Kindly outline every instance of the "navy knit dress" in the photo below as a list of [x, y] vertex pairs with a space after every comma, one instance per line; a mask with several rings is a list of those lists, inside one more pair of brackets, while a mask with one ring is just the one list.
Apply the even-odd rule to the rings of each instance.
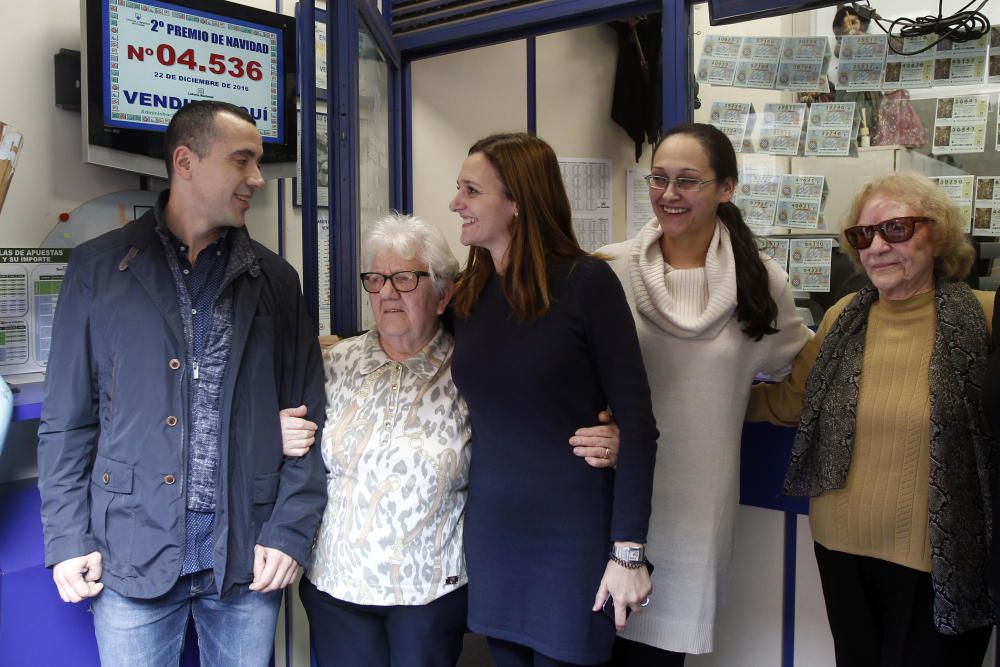
[[[472, 427], [472, 460], [465, 526], [465, 545], [469, 578], [469, 627], [474, 632], [523, 645], [556, 660], [580, 664], [600, 663], [609, 660], [616, 630], [607, 616], [591, 610], [613, 540], [646, 542], [657, 433], [634, 323], [619, 281], [605, 262], [587, 256], [558, 263], [549, 273], [552, 304], [548, 312], [533, 323], [523, 323], [512, 312], [494, 274], [468, 319], [457, 318], [453, 377], [470, 410]], [[610, 405], [622, 435], [617, 470], [595, 469], [573, 454], [568, 441], [578, 427], [595, 424], [597, 413]]]

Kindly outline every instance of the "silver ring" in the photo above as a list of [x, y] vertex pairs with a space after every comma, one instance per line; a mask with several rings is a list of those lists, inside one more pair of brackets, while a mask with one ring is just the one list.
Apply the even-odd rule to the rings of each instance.
[[610, 460], [610, 451], [609, 447], [605, 447], [604, 450], [604, 458]]
[[650, 602], [650, 598], [648, 595], [645, 600], [641, 603], [640, 602], [640, 607], [645, 607], [649, 606]]

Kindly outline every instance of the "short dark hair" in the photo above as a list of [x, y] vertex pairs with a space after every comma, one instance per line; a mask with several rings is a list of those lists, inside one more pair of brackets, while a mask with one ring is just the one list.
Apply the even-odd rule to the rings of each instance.
[[193, 101], [182, 107], [172, 117], [164, 137], [164, 155], [168, 181], [172, 178], [173, 171], [172, 158], [174, 151], [181, 145], [187, 146], [201, 158], [208, 153], [211, 141], [215, 138], [214, 121], [216, 114], [226, 112], [256, 127], [255, 121], [245, 109], [230, 103], [219, 101]]

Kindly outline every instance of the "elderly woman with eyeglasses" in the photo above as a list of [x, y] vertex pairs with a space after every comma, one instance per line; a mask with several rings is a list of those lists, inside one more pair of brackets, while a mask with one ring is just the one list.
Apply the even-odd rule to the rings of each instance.
[[[346, 340], [325, 351], [327, 419], [320, 443], [327, 470], [328, 498], [313, 557], [299, 588], [308, 617], [314, 654], [320, 667], [349, 665], [353, 667], [452, 667], [458, 659], [466, 626], [467, 577], [463, 547], [463, 526], [469, 479], [471, 429], [468, 410], [452, 379], [453, 338], [439, 322], [452, 296], [459, 266], [441, 231], [418, 218], [393, 213], [371, 225], [364, 247], [366, 272], [361, 274], [362, 285], [369, 294], [377, 328], [363, 335]], [[567, 445], [594, 468], [610, 467], [618, 456], [617, 429], [611, 425], [579, 429]], [[300, 456], [312, 445], [316, 425], [303, 419], [304, 410], [289, 409], [281, 417], [285, 454]]]
[[934, 183], [918, 174], [893, 174], [867, 183], [855, 197], [842, 232], [842, 247], [863, 269], [873, 284], [840, 300], [826, 313], [814, 339], [803, 348], [788, 379], [780, 384], [755, 386], [747, 418], [799, 426], [785, 481], [786, 494], [810, 496], [810, 524], [838, 665], [981, 666], [994, 618], [987, 580], [993, 492], [994, 444], [985, 423], [980, 399], [990, 350], [993, 294], [971, 290], [963, 281], [975, 258], [956, 208]]

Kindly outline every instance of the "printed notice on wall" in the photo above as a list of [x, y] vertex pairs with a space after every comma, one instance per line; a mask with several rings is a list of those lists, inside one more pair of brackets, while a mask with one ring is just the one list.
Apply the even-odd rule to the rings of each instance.
[[560, 158], [559, 163], [572, 211], [573, 227], [579, 244], [586, 252], [592, 252], [609, 243], [611, 239], [612, 206], [611, 189], [611, 172], [612, 164], [610, 160], [590, 158]]
[[627, 232], [628, 238], [633, 238], [655, 215], [650, 197], [652, 192], [643, 178], [650, 173], [648, 169], [641, 169], [629, 168], [627, 172]]
[[[330, 229], [328, 212], [327, 208], [317, 208], [317, 217], [318, 297], [318, 320], [319, 335], [332, 335], [331, 319], [332, 297], [332, 287]], [[362, 307], [362, 312], [370, 312], [370, 307]], [[366, 303], [368, 299], [363, 299], [362, 303]]]
[[824, 239], [791, 239], [789, 246], [789, 280], [793, 290], [798, 290], [810, 292], [830, 292], [831, 267], [833, 239]]
[[970, 174], [965, 176], [952, 176], [930, 177], [930, 180], [935, 181], [959, 210], [964, 233], [971, 233], [974, 205], [975, 176]]
[[980, 153], [984, 152], [986, 133], [988, 103], [988, 95], [971, 95], [966, 96], [939, 98], [936, 103], [934, 133], [932, 151], [934, 155]]
[[27, 373], [43, 371], [48, 359], [54, 313], [70, 253], [69, 249], [52, 249], [0, 248], [0, 375]]

